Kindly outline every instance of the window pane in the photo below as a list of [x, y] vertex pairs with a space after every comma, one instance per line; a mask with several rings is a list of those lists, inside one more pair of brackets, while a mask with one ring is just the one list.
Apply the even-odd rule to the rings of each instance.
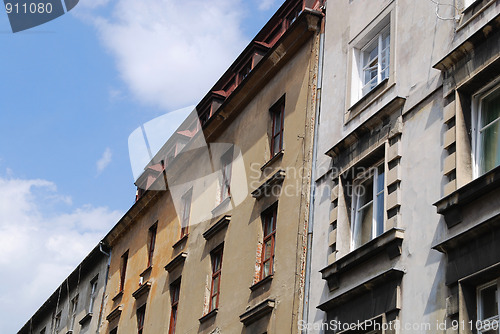
[[357, 187], [356, 188], [356, 195], [360, 197], [360, 201], [359, 204], [358, 209], [362, 207], [373, 200], [373, 179], [370, 179], [362, 183]]
[[372, 225], [373, 213], [372, 206], [371, 204], [366, 207], [360, 212], [361, 222], [361, 243], [360, 245], [364, 244], [372, 239]]
[[209, 309], [213, 310], [217, 308], [217, 295], [216, 295], [212, 297], [211, 304], [211, 308]]
[[499, 118], [500, 116], [500, 89], [499, 89], [485, 98], [483, 101], [483, 107], [484, 109], [482, 126], [484, 126]]
[[481, 290], [480, 294], [481, 302], [481, 320], [487, 319], [496, 315], [498, 315], [497, 287], [498, 286], [494, 285]]
[[218, 291], [219, 287], [219, 282], [220, 276], [216, 276], [213, 280], [213, 286], [212, 295], [217, 294], [219, 290]]
[[270, 238], [265, 244], [265, 250], [264, 259], [269, 259], [271, 256], [272, 245], [272, 241]]
[[485, 129], [481, 132], [481, 142], [480, 163], [482, 174], [494, 168], [500, 164], [500, 122], [496, 122]]
[[264, 263], [263, 270], [263, 277], [267, 277], [270, 273], [270, 261], [268, 261]]
[[378, 236], [382, 234], [384, 229], [384, 194], [383, 192], [377, 195], [377, 200], [376, 217], [375, 236]]
[[277, 152], [281, 150], [281, 135], [277, 135], [273, 140], [274, 140], [273, 146], [274, 152], [273, 152], [274, 154], [279, 153]]
[[274, 113], [274, 125], [273, 134], [276, 134], [281, 131], [281, 113], [282, 112], [278, 111]]

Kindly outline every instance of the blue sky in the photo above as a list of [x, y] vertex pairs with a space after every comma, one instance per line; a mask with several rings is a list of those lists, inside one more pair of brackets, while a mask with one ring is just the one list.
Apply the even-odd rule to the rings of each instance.
[[[280, 5], [282, 0], [186, 0], [181, 2], [170, 0], [81, 0], [78, 6], [69, 13], [51, 22], [24, 32], [12, 34], [5, 11], [0, 11], [0, 219], [0, 272], [5, 273], [0, 280], [0, 333], [15, 333], [109, 229], [133, 203], [135, 194], [127, 144], [128, 137], [138, 126], [166, 113], [197, 103]], [[9, 280], [13, 277], [19, 278], [15, 290]]]

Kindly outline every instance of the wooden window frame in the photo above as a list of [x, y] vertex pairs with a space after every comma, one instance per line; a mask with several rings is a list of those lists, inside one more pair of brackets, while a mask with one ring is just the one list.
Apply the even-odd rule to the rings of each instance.
[[[275, 246], [276, 237], [277, 215], [277, 204], [274, 204], [271, 208], [267, 209], [262, 215], [263, 227], [263, 240], [261, 256], [260, 278], [261, 280], [265, 278], [274, 274], [274, 268]], [[268, 258], [266, 258], [266, 245], [268, 241], [271, 241], [271, 248], [270, 254]], [[269, 267], [270, 269], [267, 275], [265, 275], [264, 269], [266, 262], [270, 262]], [[268, 228], [269, 224], [269, 219], [271, 219], [271, 232]]]
[[149, 240], [148, 247], [148, 262], [147, 267], [149, 268], [153, 263], [154, 250], [155, 250], [157, 234], [157, 225], [158, 227], [157, 221], [156, 223], [152, 225], [149, 229], [148, 236]]
[[[220, 292], [221, 274], [223, 255], [223, 246], [221, 245], [213, 251], [211, 255], [212, 269], [212, 274], [210, 294], [209, 305], [209, 312], [210, 312], [218, 308], [219, 304]], [[214, 283], [217, 279], [217, 289], [214, 293]], [[212, 301], [214, 297], [216, 298], [215, 307]], [[217, 269], [217, 259], [219, 264]]]
[[88, 307], [87, 311], [88, 313], [92, 313], [93, 311], [93, 305], [95, 301], [97, 296], [98, 286], [98, 276], [95, 276], [90, 282], [89, 304]]
[[190, 188], [182, 197], [182, 217], [181, 222], [180, 239], [188, 235], [189, 231], [189, 226], [191, 214], [192, 200], [192, 188]]
[[[271, 159], [283, 149], [284, 124], [285, 104], [285, 100], [284, 96], [270, 108], [270, 112], [272, 120], [271, 137], [270, 154]], [[279, 137], [279, 146], [275, 148], [275, 139]], [[280, 128], [278, 130], [276, 127], [278, 117], [279, 116], [279, 123]]]
[[220, 204], [225, 200], [231, 196], [230, 183], [231, 185], [232, 170], [233, 150], [231, 149], [222, 155], [220, 160], [222, 177], [220, 185]]
[[125, 282], [127, 266], [128, 261], [129, 251], [127, 250], [121, 257], [120, 279], [119, 292], [123, 292], [125, 286]]
[[136, 313], [137, 317], [137, 332], [138, 334], [142, 334], [143, 332], [145, 320], [146, 306], [145, 304], [143, 305], [137, 309]]
[[173, 283], [172, 283], [170, 287], [171, 295], [171, 312], [169, 328], [169, 334], [175, 334], [175, 330], [177, 321], [178, 311], [178, 306], [180, 295], [180, 284], [181, 284], [180, 280], [178, 280]]

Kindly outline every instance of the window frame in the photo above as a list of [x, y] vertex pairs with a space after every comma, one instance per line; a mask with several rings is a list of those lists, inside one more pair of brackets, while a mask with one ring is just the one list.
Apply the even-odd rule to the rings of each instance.
[[142, 334], [143, 332], [145, 322], [146, 308], [146, 304], [145, 304], [136, 309], [138, 310], [136, 311], [137, 323], [137, 332], [138, 334]]
[[169, 326], [169, 330], [168, 334], [175, 334], [175, 330], [177, 321], [178, 311], [178, 305], [180, 297], [180, 286], [181, 282], [179, 278], [178, 280], [174, 282], [170, 285], [171, 303], [171, 313]]
[[[497, 118], [483, 127], [481, 124], [482, 123], [484, 110], [483, 105], [483, 101], [488, 97], [494, 94], [500, 94], [500, 78], [496, 78], [493, 82], [480, 90], [472, 96], [472, 145], [473, 148], [471, 154], [473, 169], [473, 179], [477, 178], [487, 173], [491, 170], [486, 170], [485, 166], [481, 166], [481, 157], [485, 155], [482, 151], [481, 146], [483, 142], [481, 135], [482, 128], [486, 128], [496, 123], [500, 122], [500, 117]], [[491, 169], [494, 169], [500, 165], [499, 164]]]
[[153, 264], [153, 260], [154, 252], [156, 244], [157, 232], [158, 222], [156, 222], [149, 228], [148, 233], [148, 259], [147, 266], [148, 268], [152, 266]]
[[[274, 263], [276, 239], [277, 213], [278, 204], [274, 204], [262, 214], [263, 230], [263, 241], [261, 255], [261, 261], [259, 278], [262, 280], [274, 274]], [[270, 256], [266, 259], [266, 252], [267, 248], [266, 245], [268, 241], [271, 241], [271, 247]], [[270, 262], [268, 274], [266, 276], [264, 269], [266, 262]], [[269, 219], [271, 219], [271, 231], [268, 230], [269, 224]]]
[[225, 200], [231, 196], [231, 191], [230, 187], [232, 174], [232, 163], [233, 153], [232, 148], [225, 153], [221, 156], [220, 160], [221, 170], [222, 177], [221, 177], [219, 186], [220, 188], [220, 194], [219, 203], [221, 203]]
[[89, 313], [93, 313], [93, 305], [96, 299], [97, 299], [98, 285], [98, 276], [95, 276], [90, 282], [89, 304], [88, 307], [87, 312]]
[[126, 277], [126, 273], [128, 261], [129, 251], [127, 250], [121, 257], [120, 273], [119, 292], [123, 292], [124, 290]]
[[[360, 54], [358, 62], [359, 80], [359, 85], [358, 100], [367, 95], [386, 79], [388, 79], [390, 75], [391, 55], [391, 39], [390, 22], [389, 22], [366, 43], [359, 51]], [[376, 44], [377, 52], [376, 60], [377, 72], [376, 76], [366, 82], [365, 81], [365, 73], [367, 66], [369, 69], [369, 64], [365, 64], [365, 58], [370, 55], [369, 49], [371, 49], [374, 44]], [[383, 52], [388, 49], [386, 54], [387, 60], [387, 65], [383, 70], [381, 67]], [[370, 89], [365, 92], [365, 89], [375, 77], [377, 79], [374, 85]], [[385, 38], [388, 38], [389, 45], [383, 50], [382, 49], [383, 43]], [[387, 72], [385, 77], [382, 76], [384, 72]]]
[[[221, 279], [221, 275], [223, 256], [223, 244], [211, 252], [211, 264], [212, 266], [211, 285], [209, 303], [209, 313], [219, 308], [220, 291]], [[214, 293], [214, 283], [217, 279], [217, 289]], [[213, 300], [214, 296], [216, 299], [215, 305], [213, 304]], [[217, 261], [218, 260], [219, 265], [217, 268]]]
[[73, 330], [76, 320], [76, 319], [78, 304], [79, 295], [77, 294], [76, 296], [71, 299], [69, 313], [70, 324], [69, 327], [70, 330]]
[[190, 188], [182, 197], [182, 215], [181, 222], [180, 239], [181, 239], [189, 234], [189, 225], [191, 216], [192, 198], [192, 188]]
[[[285, 96], [282, 96], [269, 110], [271, 117], [271, 123], [272, 129], [271, 127], [270, 150], [270, 158], [272, 158], [278, 154], [279, 152], [283, 150], [284, 142], [284, 132], [285, 100]], [[280, 126], [279, 131], [276, 131], [276, 125], [278, 116], [279, 114], [280, 120], [279, 119]], [[275, 139], [279, 137], [279, 147], [275, 147]]]
[[[483, 334], [493, 329], [487, 329], [483, 332], [481, 329], [485, 321], [489, 322], [493, 322], [493, 328], [497, 328], [497, 332], [500, 322], [500, 289], [499, 291], [500, 285], [500, 279], [496, 279], [490, 282], [477, 286], [476, 290], [477, 322], [476, 321], [477, 326], [477, 330], [478, 334]], [[497, 315], [490, 317], [486, 319], [482, 319], [482, 315], [481, 291], [491, 287], [496, 286], [497, 313]]]
[[[386, 194], [386, 175], [385, 160], [383, 159], [370, 167], [366, 172], [356, 178], [352, 182], [351, 211], [351, 226], [350, 249], [352, 251], [360, 247], [381, 235], [385, 230], [386, 213], [385, 210], [386, 202], [385, 198]], [[356, 235], [358, 227], [361, 228], [362, 221], [358, 220], [361, 214], [362, 210], [370, 205], [372, 206], [371, 236], [369, 241], [363, 243], [362, 240], [358, 245], [356, 241], [357, 237]], [[361, 193], [357, 189], [363, 186], [363, 184], [372, 179], [372, 200], [360, 206], [359, 201], [361, 197]], [[383, 217], [381, 222], [377, 221], [379, 205], [378, 200], [379, 195], [382, 195], [382, 217]], [[382, 183], [382, 190], [378, 190], [377, 186], [379, 177], [384, 177], [383, 178]], [[379, 169], [383, 168], [383, 175], [380, 176]], [[362, 233], [360, 229], [358, 233]]]

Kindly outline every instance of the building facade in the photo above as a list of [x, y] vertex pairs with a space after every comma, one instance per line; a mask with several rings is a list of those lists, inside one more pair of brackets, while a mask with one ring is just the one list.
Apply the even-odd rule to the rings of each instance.
[[312, 243], [310, 249], [306, 293], [309, 302], [301, 328], [308, 333], [498, 333], [497, 329], [488, 326], [498, 321], [498, 284], [500, 257], [498, 187], [499, 153], [498, 120], [500, 105], [498, 81], [500, 77], [498, 28], [500, 5], [499, 1], [455, 1], [354, 0], [350, 1], [327, 1], [320, 125], [317, 130], [317, 164], [313, 174], [316, 185], [313, 207]]
[[99, 243], [65, 280], [18, 332], [18, 334], [44, 334], [67, 333], [81, 334], [88, 333], [97, 333], [103, 318], [103, 299], [106, 288], [109, 256], [109, 250]]
[[302, 315], [307, 224], [309, 212], [310, 177], [302, 175], [311, 171], [319, 50], [319, 37], [323, 15], [318, 1], [289, 0], [284, 3], [151, 161], [136, 183], [138, 187], [137, 201], [102, 241], [112, 249], [110, 269], [101, 333], [298, 333], [297, 323]]

